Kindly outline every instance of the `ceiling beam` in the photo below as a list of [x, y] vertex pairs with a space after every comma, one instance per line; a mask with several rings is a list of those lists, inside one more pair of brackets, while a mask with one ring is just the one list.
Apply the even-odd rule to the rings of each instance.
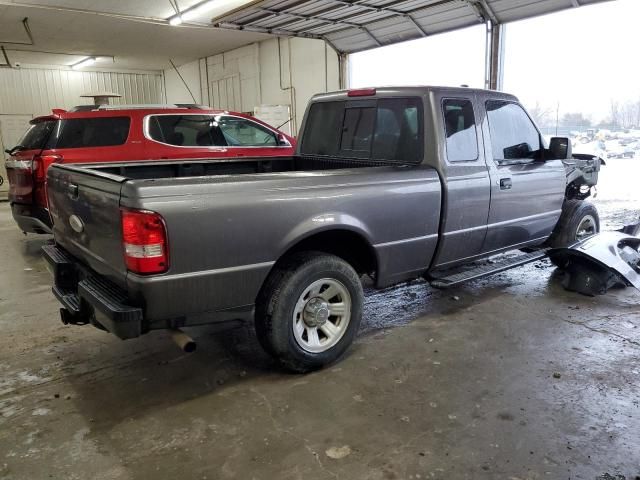
[[[323, 26], [338, 25], [342, 25], [360, 29], [361, 24], [349, 21], [343, 19], [344, 17], [337, 19], [332, 19], [317, 15], [305, 15], [283, 10], [274, 10], [267, 8], [258, 8], [258, 11], [267, 12], [276, 17], [290, 17], [297, 20], [291, 21], [286, 21], [273, 27], [275, 28], [281, 26], [289, 26], [302, 21], [316, 21], [321, 22], [321, 25], [317, 25], [311, 28], [319, 28]], [[252, 21], [247, 24], [252, 24], [256, 21]]]
[[[311, 21], [322, 22], [318, 25], [315, 25], [303, 31], [309, 32], [317, 29], [335, 25], [359, 29], [363, 30], [373, 39], [376, 44], [380, 45], [380, 43], [370, 31], [366, 27], [367, 24], [359, 24], [352, 21], [345, 20], [345, 18], [354, 18], [371, 12], [366, 12], [347, 17], [342, 17], [334, 19], [315, 14], [311, 15], [304, 15], [285, 10], [277, 10], [258, 7], [257, 10], [270, 14], [273, 17], [289, 17], [297, 20], [291, 21], [286, 21], [273, 25], [269, 28], [287, 28], [291, 29], [292, 26], [302, 21]], [[428, 34], [416, 20], [410, 14], [405, 14], [401, 16], [411, 23], [418, 31], [422, 37], [426, 37]], [[376, 19], [375, 22], [395, 17], [397, 16], [393, 14], [384, 18]], [[244, 25], [250, 25], [254, 24], [259, 20], [253, 20]], [[263, 16], [261, 21], [267, 20]]]
[[[246, 13], [235, 19], [232, 15], [219, 17], [214, 26], [222, 28], [227, 25], [234, 29], [243, 29], [268, 32], [289, 30], [298, 34], [309, 33], [318, 29], [333, 26], [344, 27], [327, 32], [323, 32], [322, 36], [354, 28], [365, 32], [377, 46], [382, 46], [382, 42], [374, 35], [368, 27], [378, 22], [395, 18], [405, 19], [415, 29], [421, 37], [425, 37], [429, 34], [412, 15], [412, 13], [456, 2], [459, 0], [438, 0], [427, 5], [406, 11], [388, 7], [397, 2], [391, 2], [381, 6], [374, 6], [369, 4], [364, 0], [324, 0], [328, 3], [332, 3], [332, 6], [311, 14], [304, 14], [293, 12], [292, 10], [306, 4], [309, 0], [301, 0], [295, 3], [287, 5], [286, 9], [277, 10], [273, 8], [259, 7], [253, 10], [249, 9]], [[386, 16], [368, 22], [358, 23], [353, 21], [355, 18], [372, 13], [386, 13]], [[327, 13], [333, 13], [352, 8], [357, 8], [365, 11], [336, 18], [326, 17]], [[270, 26], [258, 25], [262, 22], [279, 16], [292, 18], [296, 20], [287, 20]], [[306, 29], [291, 29], [294, 25], [306, 21], [321, 22]], [[232, 21], [224, 21], [225, 17], [232, 17]], [[258, 12], [262, 14], [256, 16]]]
[[318, 39], [323, 40], [324, 38], [322, 35], [314, 34], [301, 31], [294, 31], [281, 28], [270, 28], [252, 25], [249, 26], [226, 21], [213, 24], [215, 28], [230, 30], [251, 32], [294, 37]]
[[409, 14], [407, 14], [403, 16], [406, 19], [413, 25], [422, 37], [424, 37], [428, 36], [428, 34], [424, 28], [417, 22], [415, 18], [414, 18]]
[[489, 5], [485, 0], [465, 0], [467, 5], [471, 8], [478, 19], [481, 23], [485, 23], [490, 21], [494, 24], [498, 24], [500, 23], [497, 17]]
[[[326, 3], [330, 3], [334, 5], [315, 13], [307, 14], [312, 17], [318, 14], [325, 15], [328, 13], [336, 13], [343, 9], [356, 8], [366, 11], [341, 17], [335, 20], [341, 21], [349, 17], [352, 22], [353, 18], [369, 13], [389, 13], [389, 16], [398, 16], [405, 17], [419, 11], [427, 10], [431, 8], [459, 2], [459, 0], [437, 0], [427, 5], [405, 11], [388, 7], [397, 3], [396, 1], [390, 2], [384, 5], [378, 6], [371, 5], [362, 0], [322, 0]], [[242, 24], [244, 19], [250, 17], [256, 13], [256, 10], [249, 7], [243, 16], [236, 17], [232, 14], [228, 15], [222, 15], [214, 20], [222, 23], [227, 18], [231, 17], [234, 23]], [[282, 14], [290, 12], [294, 9], [309, 3], [309, 0], [299, 0], [297, 3], [289, 4], [285, 8], [277, 11]], [[262, 16], [249, 20], [253, 23], [261, 21], [263, 19], [269, 18], [274, 14], [266, 13]], [[333, 19], [326, 17], [330, 22]], [[241, 14], [244, 12], [235, 12]]]
[[491, 21], [492, 23], [497, 24], [501, 23], [498, 19], [494, 12], [486, 0], [480, 0], [479, 4], [481, 5], [483, 10], [484, 10]]

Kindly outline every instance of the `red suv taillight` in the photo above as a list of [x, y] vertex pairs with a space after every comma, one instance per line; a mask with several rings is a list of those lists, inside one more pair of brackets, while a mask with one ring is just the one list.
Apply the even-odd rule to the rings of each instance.
[[62, 156], [58, 155], [38, 155], [33, 158], [32, 165], [33, 178], [34, 200], [35, 204], [43, 207], [47, 207], [48, 203], [46, 189], [46, 172], [50, 164], [62, 162]]
[[6, 167], [8, 179], [10, 185], [9, 192], [9, 201], [24, 204], [31, 204], [33, 201], [33, 185], [32, 160], [12, 160], [7, 160]]
[[140, 210], [121, 209], [122, 236], [125, 262], [129, 271], [140, 274], [151, 274], [162, 273], [168, 270], [167, 234], [163, 218], [158, 213]]

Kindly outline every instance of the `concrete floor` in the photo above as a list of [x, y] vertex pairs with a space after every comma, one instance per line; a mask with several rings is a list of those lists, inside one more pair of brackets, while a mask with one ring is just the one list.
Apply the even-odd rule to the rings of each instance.
[[191, 330], [200, 344], [195, 354], [183, 355], [162, 331], [124, 342], [91, 327], [64, 327], [57, 318], [58, 305], [50, 293], [50, 279], [38, 252], [46, 238], [23, 235], [15, 228], [6, 203], [0, 205], [0, 442], [0, 479], [362, 479], [634, 479], [640, 472], [640, 293], [630, 288], [592, 299], [563, 291], [551, 265], [541, 262], [448, 292], [433, 291], [421, 281], [380, 292], [368, 292], [363, 331], [347, 357], [331, 368], [305, 376], [283, 373], [261, 351], [249, 330], [215, 333], [205, 330]]

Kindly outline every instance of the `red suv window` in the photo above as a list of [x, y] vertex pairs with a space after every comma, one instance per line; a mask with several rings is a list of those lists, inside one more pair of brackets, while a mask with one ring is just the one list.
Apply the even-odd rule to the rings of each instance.
[[248, 147], [259, 146], [279, 146], [276, 134], [269, 129], [247, 119], [225, 115], [192, 115], [169, 114], [149, 116], [147, 134], [153, 140], [175, 146], [195, 147], [228, 146]]
[[131, 121], [129, 117], [99, 117], [97, 118], [81, 118], [61, 120], [59, 125], [52, 133], [46, 146], [46, 149], [58, 149], [115, 146], [124, 144], [128, 138]]

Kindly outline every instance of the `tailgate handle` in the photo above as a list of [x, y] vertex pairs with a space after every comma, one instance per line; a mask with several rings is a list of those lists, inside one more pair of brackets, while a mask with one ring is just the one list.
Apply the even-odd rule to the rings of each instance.
[[74, 200], [78, 198], [79, 190], [79, 189], [78, 185], [69, 183], [67, 187], [69, 197]]

